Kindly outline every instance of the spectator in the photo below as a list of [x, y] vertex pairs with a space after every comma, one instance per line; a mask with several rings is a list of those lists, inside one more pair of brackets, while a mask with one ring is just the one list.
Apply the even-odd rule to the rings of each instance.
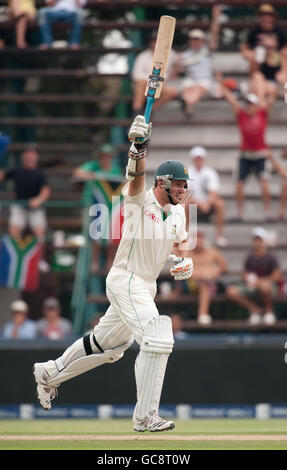
[[15, 23], [16, 39], [16, 46], [21, 49], [27, 48], [26, 38], [27, 30], [29, 25], [35, 21], [37, 15], [36, 8], [34, 0], [10, 0], [10, 13], [12, 18]]
[[214, 80], [212, 62], [212, 53], [218, 48], [219, 24], [219, 18], [221, 11], [219, 5], [212, 6], [212, 15], [210, 37], [207, 43], [205, 32], [199, 29], [194, 29], [189, 32], [188, 37], [189, 48], [181, 56], [181, 70], [183, 74], [183, 80], [180, 89], [180, 95], [183, 102], [185, 115], [191, 118], [195, 104], [208, 93], [213, 91], [214, 87]]
[[13, 204], [11, 208], [9, 224], [9, 233], [12, 238], [20, 238], [24, 229], [29, 225], [36, 237], [42, 240], [45, 234], [47, 224], [45, 211], [42, 205], [50, 198], [50, 189], [48, 185], [46, 177], [42, 170], [38, 166], [39, 156], [35, 146], [29, 145], [24, 151], [21, 157], [21, 165], [13, 169], [4, 171], [0, 171], [0, 181], [12, 179], [14, 181], [14, 185], [16, 196], [16, 201], [22, 201], [28, 205]]
[[271, 37], [265, 39], [265, 60], [259, 65], [257, 70], [252, 74], [250, 86], [250, 91], [266, 99], [274, 101], [277, 97], [281, 86], [287, 81], [287, 70], [282, 57], [277, 50], [277, 46], [276, 37]]
[[190, 335], [186, 332], [183, 330], [184, 324], [183, 320], [181, 315], [177, 313], [174, 313], [170, 315], [170, 317], [172, 322], [172, 326], [173, 334], [175, 340], [188, 340], [190, 339]]
[[[258, 324], [262, 321], [266, 324], [271, 325], [276, 322], [276, 317], [273, 310], [273, 300], [278, 291], [278, 285], [281, 279], [281, 275], [278, 261], [275, 255], [270, 252], [267, 247], [267, 233], [265, 229], [261, 227], [255, 227], [252, 232], [252, 246], [250, 254], [245, 258], [242, 280], [237, 283], [228, 287], [226, 291], [227, 296], [233, 301], [239, 305], [245, 308], [249, 311], [249, 322], [254, 325]], [[261, 301], [263, 306], [258, 305]]]
[[116, 155], [114, 147], [108, 143], [103, 143], [99, 148], [98, 152], [94, 152], [92, 159], [84, 163], [75, 169], [73, 173], [74, 178], [79, 180], [88, 181], [92, 181], [96, 180], [97, 172], [105, 172], [110, 176], [121, 177], [122, 173], [119, 165], [115, 157]]
[[53, 340], [58, 340], [68, 338], [73, 336], [73, 330], [72, 323], [67, 319], [61, 317], [61, 310], [60, 305], [57, 299], [53, 297], [49, 297], [44, 301], [43, 306], [43, 312], [44, 318], [37, 321], [37, 334], [39, 337], [46, 338]]
[[12, 302], [10, 308], [12, 315], [12, 320], [4, 325], [3, 332], [3, 338], [12, 339], [34, 339], [36, 336], [36, 322], [29, 319], [28, 316], [29, 309], [27, 304], [21, 300], [17, 300]]
[[249, 62], [251, 74], [259, 70], [261, 71], [266, 78], [270, 77], [269, 73], [274, 74], [274, 72], [268, 68], [271, 64], [271, 69], [276, 65], [280, 64], [280, 71], [286, 73], [287, 61], [286, 36], [283, 30], [277, 26], [276, 21], [277, 14], [273, 6], [269, 4], [262, 4], [259, 8], [257, 13], [258, 23], [255, 27], [250, 30], [248, 34], [247, 39], [241, 46], [241, 52], [244, 58]]
[[[282, 182], [280, 194], [280, 205], [278, 215], [278, 221], [285, 221], [286, 214], [287, 198], [287, 166], [285, 162], [283, 163], [285, 164], [281, 165], [279, 163], [277, 171], [282, 177]], [[287, 153], [286, 148], [282, 153], [282, 159], [286, 160], [287, 162]], [[273, 165], [275, 168], [276, 171], [276, 166], [273, 162]]]
[[236, 195], [237, 215], [233, 220], [237, 222], [241, 221], [243, 216], [244, 188], [244, 184], [249, 175], [253, 172], [258, 179], [261, 187], [264, 210], [264, 216], [266, 221], [271, 220], [270, 209], [271, 198], [267, 178], [266, 161], [270, 154], [270, 150], [265, 140], [265, 135], [268, 122], [269, 113], [272, 102], [260, 99], [258, 96], [252, 93], [247, 93], [244, 97], [245, 106], [242, 106], [240, 102], [228, 88], [222, 85], [222, 90], [223, 94], [231, 106], [236, 119], [241, 138], [240, 150], [241, 154], [239, 165], [238, 177], [236, 189]]
[[86, 5], [86, 0], [45, 0], [47, 7], [41, 8], [38, 13], [38, 19], [42, 40], [41, 49], [46, 49], [52, 46], [53, 39], [52, 32], [52, 24], [58, 22], [65, 22], [70, 24], [71, 30], [69, 40], [69, 44], [72, 49], [79, 49], [80, 45], [82, 29], [86, 14], [86, 12], [83, 7]]
[[[193, 193], [191, 198], [189, 199], [189, 203], [193, 204], [197, 204], [198, 217], [198, 221], [208, 220], [213, 213], [215, 214], [216, 234], [216, 244], [221, 247], [226, 246], [227, 242], [223, 235], [224, 217], [224, 201], [219, 195], [220, 184], [218, 174], [216, 170], [206, 164], [207, 153], [206, 149], [200, 146], [196, 146], [191, 149], [190, 154], [192, 165], [188, 168], [189, 176], [191, 181], [189, 182], [190, 188]], [[185, 206], [188, 210], [188, 205]]]
[[220, 276], [227, 271], [227, 262], [219, 250], [215, 247], [211, 246], [207, 243], [203, 232], [198, 231], [197, 236], [197, 244], [190, 254], [194, 263], [194, 270], [192, 278], [184, 282], [181, 287], [186, 286], [188, 292], [195, 293], [198, 298], [198, 307], [197, 320], [199, 324], [206, 325], [210, 324], [212, 322], [212, 318], [210, 314], [210, 305], [212, 297], [217, 292], [217, 283]]
[[93, 185], [87, 185], [84, 191], [84, 200], [89, 201], [93, 200], [95, 204], [97, 203], [101, 204], [104, 202], [107, 206], [110, 218], [105, 224], [103, 220], [102, 228], [104, 225], [106, 228], [102, 233], [101, 237], [94, 241], [93, 248], [92, 264], [91, 268], [94, 273], [98, 271], [100, 267], [100, 254], [103, 249], [106, 253], [106, 261], [105, 265], [108, 270], [111, 267], [120, 238], [113, 238], [110, 228], [113, 222], [111, 218], [118, 201], [117, 198], [114, 207], [112, 198], [115, 194], [119, 195], [121, 184], [123, 180], [122, 172], [115, 158], [115, 149], [109, 144], [103, 144], [100, 148], [98, 153], [95, 154], [93, 159], [76, 168], [73, 174], [76, 179], [84, 181], [94, 181]]
[[[132, 108], [135, 115], [140, 114], [144, 114], [145, 101], [146, 99], [144, 95], [147, 83], [147, 77], [150, 75], [152, 63], [154, 49], [156, 41], [156, 34], [152, 33], [149, 37], [149, 48], [138, 54], [135, 60], [132, 71], [132, 79], [133, 97]], [[178, 54], [173, 50], [171, 50], [164, 84], [160, 98], [156, 100], [153, 106], [153, 110], [157, 109], [162, 105], [178, 96], [178, 90], [176, 85], [172, 82], [177, 76], [179, 69]]]

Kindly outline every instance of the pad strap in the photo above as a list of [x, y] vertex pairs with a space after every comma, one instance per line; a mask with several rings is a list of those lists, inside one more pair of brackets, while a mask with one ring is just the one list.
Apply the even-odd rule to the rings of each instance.
[[173, 339], [167, 339], [159, 338], [144, 336], [142, 340], [141, 347], [140, 346], [141, 351], [146, 351], [144, 352], [163, 354], [169, 354], [172, 352], [174, 341]]
[[83, 337], [83, 343], [86, 354], [86, 355], [90, 355], [94, 353], [91, 346], [90, 338], [91, 336], [94, 343], [98, 350], [102, 353], [104, 353], [104, 351], [99, 344], [96, 339], [94, 334], [91, 335], [89, 334]]

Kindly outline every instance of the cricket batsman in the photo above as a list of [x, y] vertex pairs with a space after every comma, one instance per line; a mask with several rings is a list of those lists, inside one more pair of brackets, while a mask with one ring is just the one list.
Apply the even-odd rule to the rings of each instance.
[[146, 190], [145, 164], [152, 127], [151, 123], [147, 124], [143, 115], [137, 115], [128, 133], [131, 144], [126, 173], [128, 181], [122, 191], [124, 199], [124, 220], [122, 237], [111, 269], [106, 280], [106, 292], [110, 305], [93, 332], [77, 340], [57, 359], [34, 364], [34, 373], [39, 401], [43, 408], [49, 410], [53, 399], [57, 396], [57, 387], [64, 382], [102, 364], [115, 362], [122, 358], [125, 351], [136, 341], [140, 348], [135, 364], [135, 375], [137, 394], [137, 401], [133, 415], [133, 429], [139, 432], [148, 431], [153, 432], [166, 431], [175, 428], [174, 421], [162, 419], [158, 413], [161, 394], [168, 358], [172, 351], [174, 342], [171, 321], [168, 315], [159, 315], [154, 299], [156, 292], [156, 281], [165, 263], [169, 261], [173, 263], [170, 272], [177, 281], [191, 277], [193, 270], [192, 258], [180, 258], [181, 244], [187, 240], [185, 212], [183, 205], [188, 196], [187, 182], [189, 173], [180, 161], [163, 161], [155, 172], [154, 185], [150, 190]]

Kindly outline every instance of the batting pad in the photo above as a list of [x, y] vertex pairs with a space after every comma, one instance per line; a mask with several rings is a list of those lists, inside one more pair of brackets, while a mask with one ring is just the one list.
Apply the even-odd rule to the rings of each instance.
[[137, 402], [134, 413], [134, 419], [139, 420], [145, 419], [149, 414], [158, 413], [159, 404], [167, 363], [169, 355], [172, 351], [174, 342], [173, 337], [171, 319], [167, 316], [161, 315], [151, 321], [144, 329], [144, 335], [141, 344], [140, 351], [135, 364], [135, 373], [137, 389]]
[[107, 350], [103, 352], [94, 352], [88, 355], [83, 345], [83, 338], [76, 341], [65, 351], [63, 355], [54, 361], [49, 361], [43, 364], [48, 375], [47, 384], [49, 386], [58, 386], [62, 383], [72, 378], [99, 366], [105, 363], [112, 363], [117, 361], [122, 358], [125, 350], [129, 348], [134, 341], [133, 336], [127, 342], [115, 348]]

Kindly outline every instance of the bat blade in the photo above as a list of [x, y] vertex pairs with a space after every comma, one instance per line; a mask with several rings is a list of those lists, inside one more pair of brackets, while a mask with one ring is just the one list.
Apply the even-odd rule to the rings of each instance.
[[168, 63], [169, 56], [171, 49], [174, 35], [176, 19], [170, 16], [162, 15], [160, 19], [156, 42], [153, 57], [152, 67], [145, 91], [145, 96], [150, 96], [155, 99], [159, 98], [162, 90], [163, 84]]
[[148, 79], [145, 92], [145, 96], [154, 100], [160, 97], [164, 82], [165, 75], [168, 64], [169, 55], [172, 47], [176, 21], [174, 17], [163, 15], [160, 19], [156, 42], [153, 56], [153, 60], [150, 75]]

